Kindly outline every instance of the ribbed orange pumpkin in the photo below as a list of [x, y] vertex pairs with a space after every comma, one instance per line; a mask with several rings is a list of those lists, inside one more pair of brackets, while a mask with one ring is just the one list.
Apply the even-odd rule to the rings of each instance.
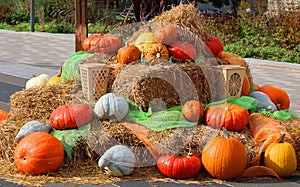
[[92, 120], [93, 116], [93, 113], [91, 108], [86, 104], [67, 104], [69, 105], [64, 105], [57, 108], [51, 113], [49, 120], [50, 120], [50, 124], [52, 128], [60, 130], [77, 128], [88, 123]]
[[204, 147], [202, 153], [202, 164], [208, 173], [213, 177], [220, 179], [230, 179], [239, 177], [243, 172], [246, 168], [248, 160], [246, 148], [244, 146], [238, 139], [232, 138], [229, 137], [227, 130], [224, 130], [224, 137], [219, 137], [221, 136], [216, 137], [207, 143]]
[[144, 57], [147, 60], [151, 60], [157, 58], [169, 59], [169, 54], [168, 50], [166, 46], [160, 43], [154, 43], [150, 45], [145, 48]]
[[223, 127], [227, 129], [228, 130], [241, 130], [248, 124], [249, 120], [249, 114], [247, 110], [243, 107], [240, 106], [236, 104], [228, 103], [222, 103], [224, 104], [210, 106], [208, 109], [207, 108], [204, 115], [206, 124], [207, 124], [213, 128], [222, 129]]
[[21, 140], [17, 145], [15, 149], [14, 156], [15, 163], [18, 169], [23, 173], [37, 175], [55, 171], [62, 165], [64, 158], [64, 148], [61, 142], [56, 138], [52, 135], [46, 132], [35, 132], [28, 135]]
[[0, 109], [0, 122], [6, 119], [7, 119], [7, 117], [9, 113], [6, 111]]
[[286, 91], [281, 88], [274, 85], [272, 85], [268, 84], [269, 85], [260, 86], [262, 87], [258, 88], [258, 91], [260, 91], [268, 95], [272, 102], [277, 106], [279, 110], [289, 109], [290, 107], [290, 99]]
[[87, 50], [90, 52], [112, 53], [116, 52], [122, 45], [122, 40], [118, 35], [112, 34], [95, 34], [97, 35], [93, 35], [87, 38], [83, 41], [82, 47], [85, 51]]
[[138, 47], [137, 47], [133, 45], [131, 46], [125, 46], [119, 49], [117, 55], [118, 63], [123, 64], [128, 64], [135, 61], [139, 60], [141, 57], [141, 52]]

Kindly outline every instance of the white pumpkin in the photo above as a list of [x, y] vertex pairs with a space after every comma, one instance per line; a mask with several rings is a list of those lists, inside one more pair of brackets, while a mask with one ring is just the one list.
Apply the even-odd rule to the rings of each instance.
[[127, 147], [123, 145], [115, 145], [107, 150], [101, 157], [98, 161], [98, 166], [103, 169], [105, 170], [105, 171], [108, 175], [117, 176], [121, 176], [130, 175], [132, 172], [134, 168], [136, 163], [136, 159], [134, 153]]
[[100, 98], [96, 103], [94, 109], [95, 114], [101, 119], [104, 119], [109, 120], [112, 122], [117, 122], [123, 120], [126, 116], [129, 110], [129, 107], [127, 101], [123, 98], [113, 93], [108, 93], [100, 97]]
[[38, 86], [45, 86], [48, 81], [51, 78], [46, 74], [41, 74], [41, 75], [34, 77], [30, 79], [26, 82], [25, 89], [26, 89]]
[[15, 138], [16, 141], [18, 142], [26, 136], [34, 132], [50, 132], [52, 128], [51, 127], [49, 124], [44, 124], [38, 121], [34, 120], [26, 123], [21, 127], [18, 133]]

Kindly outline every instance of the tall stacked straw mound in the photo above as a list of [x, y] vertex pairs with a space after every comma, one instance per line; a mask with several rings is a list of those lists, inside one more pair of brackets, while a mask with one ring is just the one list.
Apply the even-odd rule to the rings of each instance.
[[31, 88], [21, 91], [14, 93], [10, 98], [10, 105], [11, 109], [8, 120], [6, 120], [1, 124], [0, 129], [0, 137], [1, 141], [0, 146], [0, 158], [12, 162], [12, 158], [15, 145], [16, 147], [15, 137], [19, 131], [22, 126], [26, 123], [33, 120], [37, 120], [41, 122], [49, 124], [49, 118], [52, 111], [56, 109], [56, 108], [65, 104], [74, 102], [74, 81], [68, 81], [61, 84], [45, 87], [37, 87]]

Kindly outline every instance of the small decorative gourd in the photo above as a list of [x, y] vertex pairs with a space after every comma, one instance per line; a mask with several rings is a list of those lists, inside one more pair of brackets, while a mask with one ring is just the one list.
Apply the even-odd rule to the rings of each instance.
[[130, 46], [125, 46], [119, 49], [117, 55], [117, 57], [118, 63], [123, 64], [128, 64], [135, 61], [139, 60], [141, 57], [141, 51], [136, 46], [132, 45]]
[[148, 47], [144, 49], [144, 56], [145, 60], [151, 60], [157, 58], [163, 58], [168, 60], [169, 58], [169, 54], [168, 50], [166, 46], [160, 43], [154, 43], [148, 46]]
[[62, 72], [62, 68], [61, 66], [59, 74], [53, 76], [47, 81], [46, 86], [48, 86], [58, 84], [62, 82], [61, 74]]
[[136, 40], [134, 44], [140, 51], [144, 51], [145, 46], [149, 46], [150, 45], [153, 43], [154, 37], [153, 33], [149, 32], [143, 32], [145, 33], [141, 33]]
[[30, 79], [26, 82], [25, 89], [26, 89], [38, 86], [45, 86], [50, 77], [46, 74], [41, 74], [41, 75], [34, 77]]
[[132, 172], [135, 166], [136, 160], [134, 153], [127, 147], [123, 145], [115, 145], [107, 150], [101, 157], [98, 162], [98, 166], [103, 169], [105, 169], [106, 173], [113, 176], [121, 176], [130, 175]]
[[204, 106], [200, 101], [194, 100], [189, 100], [183, 105], [182, 109], [182, 113], [185, 118], [190, 121], [194, 122], [198, 122], [203, 117], [204, 113]]
[[15, 138], [16, 141], [18, 142], [26, 136], [34, 132], [50, 132], [52, 128], [49, 124], [44, 124], [38, 121], [34, 120], [26, 123], [21, 127], [18, 133]]
[[100, 98], [96, 103], [94, 109], [95, 114], [101, 119], [104, 119], [109, 120], [112, 122], [120, 121], [124, 119], [129, 111], [129, 107], [127, 101], [123, 98], [113, 93], [108, 93], [100, 97]]
[[269, 97], [269, 96], [262, 92], [258, 91], [254, 91], [249, 94], [249, 96], [255, 98], [257, 105], [257, 110], [266, 109], [268, 111], [269, 111], [273, 112], [277, 110], [277, 108], [275, 104], [273, 103]]
[[273, 143], [268, 146], [264, 154], [264, 164], [268, 167], [272, 169], [281, 177], [289, 177], [296, 171], [297, 167], [297, 159], [295, 150], [293, 146], [289, 143], [284, 141], [285, 134], [283, 134], [280, 141], [277, 143]]

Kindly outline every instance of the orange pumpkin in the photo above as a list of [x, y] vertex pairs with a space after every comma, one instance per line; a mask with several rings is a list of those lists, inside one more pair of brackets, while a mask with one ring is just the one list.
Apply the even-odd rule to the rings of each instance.
[[141, 57], [141, 51], [136, 46], [132, 45], [133, 46], [125, 46], [119, 49], [117, 55], [118, 63], [123, 64], [128, 64], [134, 61], [136, 61], [140, 59]]
[[245, 67], [246, 65], [246, 64], [245, 60], [241, 57], [235, 54], [223, 51], [222, 51], [218, 53], [218, 57], [222, 59], [232, 65], [239, 65]]
[[147, 60], [151, 60], [157, 58], [169, 59], [169, 54], [168, 50], [166, 46], [160, 43], [154, 43], [150, 45], [146, 48], [145, 47], [144, 58]]
[[171, 25], [166, 25], [166, 26], [155, 29], [153, 33], [154, 35], [154, 41], [158, 43], [167, 44], [171, 44], [173, 42], [177, 39], [177, 30], [175, 26]]
[[241, 130], [248, 124], [249, 120], [249, 114], [247, 110], [243, 107], [240, 106], [236, 104], [228, 103], [222, 103], [224, 104], [217, 105], [213, 105], [211, 106], [207, 109], [206, 110], [204, 115], [206, 124], [207, 124], [213, 128], [216, 128], [220, 129], [225, 128], [228, 130]]
[[14, 159], [15, 164], [19, 170], [24, 173], [29, 174], [37, 175], [55, 171], [62, 165], [64, 158], [64, 148], [61, 142], [56, 138], [52, 135], [46, 132], [35, 132], [28, 135], [21, 140], [17, 145], [14, 152]]
[[234, 138], [230, 138], [228, 133], [226, 129], [224, 129], [224, 137], [218, 136], [213, 139], [206, 144], [203, 149], [202, 154], [202, 164], [208, 173], [213, 177], [220, 179], [230, 179], [239, 177], [243, 172], [246, 168], [248, 160], [246, 148], [244, 146], [239, 140]]
[[118, 35], [112, 34], [95, 34], [97, 35], [93, 35], [85, 39], [82, 46], [85, 51], [87, 50], [90, 52], [112, 53], [119, 51], [118, 50], [122, 45], [122, 40]]
[[244, 96], [248, 96], [251, 90], [251, 84], [247, 75], [248, 74], [244, 74], [244, 79], [243, 81], [241, 95]]
[[61, 106], [55, 109], [51, 114], [49, 120], [52, 127], [52, 128], [60, 130], [71, 129], [77, 128], [88, 123], [92, 120], [93, 116], [93, 112], [89, 105], [81, 103], [79, 104], [69, 104]]
[[0, 109], [0, 122], [7, 119], [9, 113], [6, 111]]
[[204, 105], [200, 102], [196, 100], [190, 100], [185, 103], [182, 108], [182, 113], [187, 120], [194, 122], [198, 122], [203, 117], [204, 113]]
[[280, 110], [283, 110], [291, 108], [290, 107], [290, 99], [286, 91], [281, 88], [274, 85], [267, 84], [269, 85], [265, 85], [259, 88], [258, 87], [258, 91], [260, 91], [264, 93], [269, 96], [269, 97], [274, 104], [278, 106], [276, 107]]
[[90, 44], [92, 40], [96, 39], [98, 36], [96, 35], [92, 35], [92, 36], [85, 38], [83, 42], [82, 43], [82, 47], [84, 51], [86, 51], [92, 46]]

